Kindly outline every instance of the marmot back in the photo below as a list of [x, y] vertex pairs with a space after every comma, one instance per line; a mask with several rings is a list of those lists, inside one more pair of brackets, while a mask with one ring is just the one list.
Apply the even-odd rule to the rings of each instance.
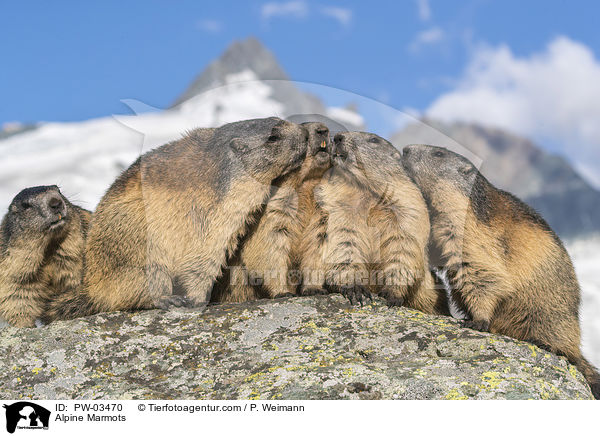
[[268, 200], [273, 180], [299, 167], [305, 157], [309, 131], [300, 126], [277, 118], [267, 118], [230, 123], [216, 129], [198, 129], [189, 133], [181, 139], [162, 146], [142, 156], [116, 180], [101, 200], [93, 216], [86, 246], [84, 288], [97, 311], [161, 308], [177, 305], [202, 305], [209, 301], [212, 287], [228, 256], [235, 251], [240, 235], [244, 234], [251, 218]]
[[91, 213], [70, 203], [60, 192], [57, 186], [41, 186], [24, 189], [14, 198], [0, 225], [0, 317], [6, 320], [9, 324], [20, 327], [34, 327], [36, 320], [44, 318], [49, 303], [63, 293], [69, 293], [81, 286], [83, 270], [83, 248]]
[[429, 235], [429, 225], [427, 209], [419, 190], [403, 171], [400, 153], [386, 140], [372, 133], [351, 132], [335, 135], [333, 148], [334, 166], [316, 189], [316, 197], [320, 212], [312, 221], [304, 238], [302, 266], [303, 275], [302, 294], [312, 294], [325, 285], [330, 291], [347, 295], [352, 302], [368, 297], [372, 291], [387, 299], [389, 305], [406, 305], [428, 313], [448, 313], [444, 294], [437, 291], [427, 263], [427, 243]]
[[533, 343], [553, 352], [565, 356], [580, 369], [590, 384], [595, 398], [600, 397], [600, 375], [581, 355], [579, 317], [580, 290], [571, 260], [561, 241], [539, 214], [514, 196], [496, 188], [484, 178], [473, 164], [462, 156], [440, 147], [413, 145], [404, 148], [404, 163], [407, 171], [422, 191], [429, 207], [432, 226], [432, 242], [447, 272], [454, 299], [473, 318], [466, 325], [479, 330], [502, 334]]

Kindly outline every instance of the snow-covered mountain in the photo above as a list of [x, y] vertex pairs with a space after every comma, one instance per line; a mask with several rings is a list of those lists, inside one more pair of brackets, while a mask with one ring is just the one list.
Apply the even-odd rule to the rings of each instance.
[[272, 54], [254, 38], [233, 43], [223, 56], [211, 64], [177, 101], [176, 105], [166, 110], [158, 110], [136, 101], [124, 101], [137, 115], [99, 118], [82, 122], [60, 123], [41, 123], [33, 129], [8, 130], [0, 142], [0, 211], [4, 211], [16, 193], [25, 187], [46, 184], [58, 184], [66, 195], [83, 206], [93, 209], [112, 181], [143, 152], [181, 136], [184, 131], [199, 127], [212, 127], [243, 119], [273, 116], [285, 117], [298, 121], [317, 117], [338, 129], [361, 129], [365, 122], [355, 110], [339, 107], [327, 108], [316, 97], [302, 91], [289, 81]]
[[299, 90], [293, 83], [278, 62], [274, 55], [256, 38], [251, 37], [245, 40], [237, 41], [230, 45], [220, 57], [211, 63], [207, 67], [187, 88], [175, 101], [173, 107], [187, 101], [191, 98], [210, 90], [224, 85], [231, 76], [250, 70], [254, 73], [254, 79], [270, 82], [271, 96], [275, 100], [286, 104], [281, 108], [283, 117], [295, 114], [325, 114], [326, 108], [318, 97]]

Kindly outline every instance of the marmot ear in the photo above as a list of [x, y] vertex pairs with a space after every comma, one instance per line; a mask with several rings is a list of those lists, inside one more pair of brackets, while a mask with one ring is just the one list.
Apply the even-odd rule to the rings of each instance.
[[465, 176], [469, 176], [473, 174], [476, 170], [474, 167], [468, 166], [464, 166], [459, 168], [459, 173]]
[[230, 142], [230, 147], [235, 151], [240, 153], [244, 153], [248, 151], [249, 149], [247, 142], [242, 138], [236, 137], [237, 138], [233, 138]]

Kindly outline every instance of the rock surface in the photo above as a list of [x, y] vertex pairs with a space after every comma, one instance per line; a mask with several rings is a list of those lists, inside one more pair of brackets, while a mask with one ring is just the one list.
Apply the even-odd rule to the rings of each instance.
[[451, 318], [430, 316], [404, 308], [387, 308], [380, 299], [364, 307], [351, 307], [340, 295], [294, 298], [212, 306], [203, 311], [187, 309], [103, 314], [67, 322], [57, 322], [39, 329], [4, 328], [0, 332], [0, 398], [7, 399], [420, 399], [593, 399], [582, 375], [565, 360], [529, 344], [502, 337], [461, 328], [459, 322]]

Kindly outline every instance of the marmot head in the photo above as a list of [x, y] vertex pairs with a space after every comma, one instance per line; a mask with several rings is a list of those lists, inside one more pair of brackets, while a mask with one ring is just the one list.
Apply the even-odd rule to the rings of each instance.
[[479, 173], [476, 167], [466, 158], [445, 148], [427, 145], [408, 145], [403, 150], [403, 164], [408, 174], [422, 191], [426, 199], [431, 199], [434, 194], [448, 186], [453, 187], [469, 197], [478, 178]]
[[269, 183], [276, 178], [300, 167], [306, 155], [309, 138], [309, 133], [306, 128], [297, 124], [274, 117], [262, 119], [247, 120], [228, 124], [218, 129], [214, 134], [218, 141], [226, 141], [243, 164], [246, 171], [258, 180]]
[[348, 172], [358, 181], [366, 186], [378, 185], [384, 182], [388, 171], [403, 171], [401, 164], [401, 154], [391, 143], [376, 134], [364, 132], [344, 132], [335, 134], [332, 153], [334, 165]]
[[312, 175], [316, 177], [321, 176], [331, 165], [331, 141], [328, 128], [325, 124], [318, 122], [307, 122], [300, 125], [309, 131], [309, 138], [306, 158], [301, 168], [307, 172], [306, 176]]
[[57, 186], [39, 186], [24, 189], [14, 197], [2, 222], [2, 238], [5, 244], [15, 237], [32, 237], [49, 236], [50, 238], [61, 237], [66, 229], [71, 217], [68, 201], [64, 198]]

